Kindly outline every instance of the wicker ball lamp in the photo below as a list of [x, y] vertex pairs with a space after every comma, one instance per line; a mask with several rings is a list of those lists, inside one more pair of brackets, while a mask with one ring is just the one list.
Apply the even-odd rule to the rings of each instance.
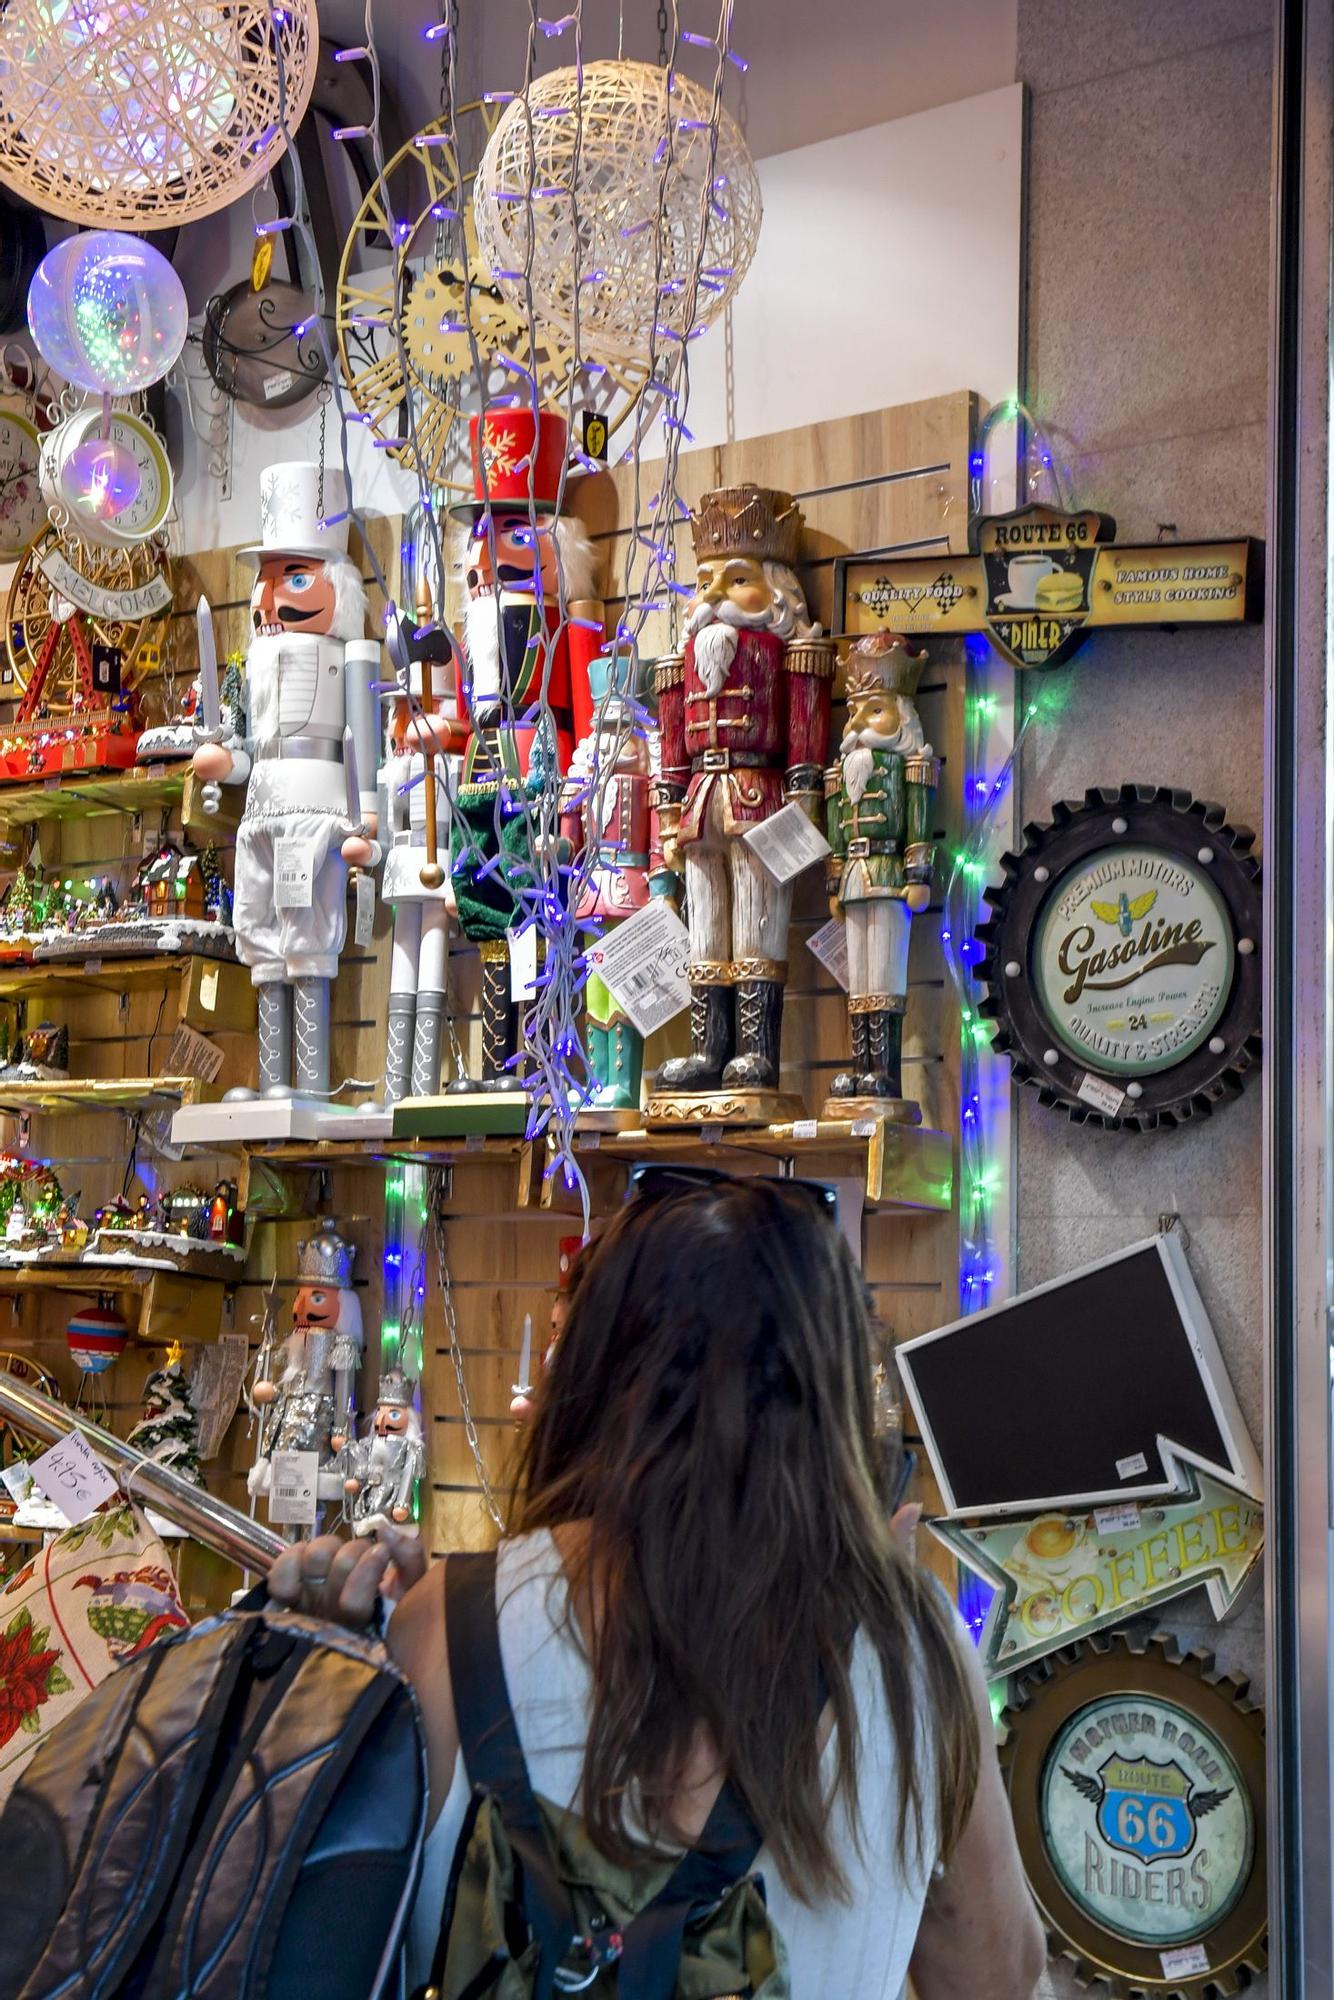
[[668, 99], [668, 72], [647, 63], [608, 60], [584, 65], [581, 93], [574, 68], [544, 74], [507, 107], [487, 146], [476, 175], [473, 206], [480, 250], [507, 302], [527, 317], [526, 274], [531, 278], [538, 330], [548, 327], [567, 340], [577, 336], [584, 355], [609, 362], [643, 363], [653, 339], [678, 342], [719, 317], [746, 273], [758, 238], [763, 206], [754, 165], [734, 118], [720, 107], [714, 151], [711, 96], [688, 78], [674, 73]]
[[263, 179], [284, 149], [283, 124], [294, 131], [305, 111], [314, 85], [318, 40], [315, 0], [292, 0], [272, 9], [266, 0], [7, 0], [0, 12], [0, 180], [49, 213], [80, 222], [142, 230], [166, 227], [217, 211]]

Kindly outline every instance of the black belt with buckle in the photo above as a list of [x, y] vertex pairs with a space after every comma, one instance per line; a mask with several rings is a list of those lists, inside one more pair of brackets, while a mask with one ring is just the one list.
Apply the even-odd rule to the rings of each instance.
[[857, 837], [848, 842], [845, 852], [847, 859], [865, 859], [873, 855], [893, 857], [899, 853], [899, 842], [892, 840], [873, 840], [867, 837]]
[[771, 759], [762, 753], [751, 751], [736, 751], [725, 748], [712, 748], [696, 754], [692, 762], [692, 771], [697, 772], [724, 772], [734, 768], [765, 768], [771, 764]]

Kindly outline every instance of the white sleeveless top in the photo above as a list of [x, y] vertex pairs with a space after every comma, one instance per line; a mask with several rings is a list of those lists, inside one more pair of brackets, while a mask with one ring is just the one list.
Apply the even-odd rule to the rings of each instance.
[[[805, 1905], [790, 1894], [764, 1848], [757, 1859], [774, 1925], [787, 1948], [792, 2000], [828, 2000], [833, 1994], [856, 1994], [859, 2000], [897, 2000], [904, 1987], [937, 1845], [928, 1819], [933, 1789], [929, 1767], [921, 1774], [928, 1821], [924, 1856], [905, 1872], [898, 1859], [896, 1757], [878, 1660], [871, 1645], [858, 1639], [852, 1657], [852, 1685], [862, 1737], [858, 1767], [861, 1836], [860, 1849], [844, 1808], [836, 1804], [835, 1847], [850, 1888], [850, 1901]], [[509, 1693], [533, 1789], [553, 1802], [578, 1809], [590, 1690], [590, 1673], [578, 1641], [562, 1626], [568, 1599], [560, 1554], [547, 1530], [501, 1542], [497, 1570], [500, 1645]], [[460, 1754], [446, 1803], [429, 1838], [409, 1943], [409, 1985], [428, 1976], [452, 1857], [469, 1803], [469, 1783]], [[826, 1777], [832, 1775], [833, 1737], [824, 1752]]]

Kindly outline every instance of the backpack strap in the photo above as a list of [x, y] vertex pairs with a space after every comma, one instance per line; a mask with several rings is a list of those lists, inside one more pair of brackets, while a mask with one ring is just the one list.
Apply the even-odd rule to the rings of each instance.
[[731, 1779], [726, 1779], [695, 1845], [687, 1851], [661, 1890], [626, 1926], [620, 1970], [620, 1992], [637, 2000], [674, 2000], [686, 1926], [695, 1912], [712, 1908], [751, 1871], [763, 1840]]
[[[549, 2000], [556, 1971], [576, 1933], [573, 1905], [558, 1872], [529, 1776], [514, 1718], [501, 1654], [495, 1593], [496, 1559], [495, 1551], [479, 1554], [452, 1554], [444, 1561], [446, 1632], [452, 1690], [462, 1752], [470, 1784], [494, 1796], [502, 1812], [506, 1834], [522, 1868], [523, 1911], [540, 1946], [540, 1961], [534, 1990], [535, 2000]], [[448, 1941], [446, 1928], [438, 1942], [433, 1983], [439, 1986]]]

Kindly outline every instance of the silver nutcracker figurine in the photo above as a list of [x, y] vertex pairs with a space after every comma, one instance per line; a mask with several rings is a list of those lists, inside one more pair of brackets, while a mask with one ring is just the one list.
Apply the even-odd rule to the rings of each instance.
[[[364, 637], [367, 606], [358, 571], [347, 555], [347, 519], [338, 479], [325, 475], [327, 517], [320, 511], [320, 469], [311, 462], [272, 465], [261, 474], [262, 542], [239, 553], [256, 566], [246, 664], [247, 731], [243, 744], [231, 749], [220, 738], [216, 668], [201, 619], [201, 724], [193, 768], [206, 785], [249, 783], [236, 845], [234, 920], [238, 956], [250, 967], [259, 1005], [259, 1096], [271, 1099], [301, 1097], [324, 1107], [330, 1096], [329, 994], [347, 931], [347, 868], [375, 865], [378, 710], [373, 684], [379, 670], [380, 646]], [[255, 1093], [233, 1090], [232, 1102]]]
[[385, 1102], [391, 1105], [406, 1097], [432, 1096], [439, 1091], [447, 998], [448, 931], [456, 900], [448, 864], [450, 815], [469, 735], [458, 692], [453, 650], [443, 627], [436, 623], [429, 585], [423, 576], [418, 586], [414, 618], [401, 614], [389, 638], [396, 685], [390, 696], [384, 759], [380, 772], [380, 822], [385, 854], [382, 891], [394, 910], [387, 1031]]
[[325, 1218], [310, 1239], [298, 1243], [298, 1288], [293, 1303], [292, 1330], [280, 1349], [275, 1377], [256, 1380], [250, 1397], [261, 1413], [259, 1455], [247, 1478], [251, 1495], [268, 1496], [272, 1490], [272, 1457], [280, 1450], [317, 1453], [317, 1500], [342, 1500], [344, 1475], [340, 1455], [354, 1429], [356, 1376], [363, 1350], [362, 1310], [353, 1288], [354, 1247], [342, 1237], [335, 1222]]
[[344, 1514], [356, 1536], [368, 1536], [383, 1522], [403, 1523], [411, 1519], [414, 1488], [425, 1467], [425, 1449], [414, 1401], [416, 1384], [395, 1368], [383, 1373], [366, 1437], [350, 1442], [344, 1450]]
[[916, 1123], [919, 1108], [901, 1097], [902, 1021], [907, 997], [911, 918], [930, 903], [933, 866], [932, 807], [941, 767], [925, 738], [913, 699], [926, 656], [894, 635], [879, 632], [856, 641], [847, 656], [848, 719], [837, 762], [826, 772], [826, 833], [832, 850], [827, 863], [832, 912], [846, 923], [849, 971], [848, 1004], [853, 1062], [833, 1079], [824, 1115], [845, 1118], [866, 1110]]

